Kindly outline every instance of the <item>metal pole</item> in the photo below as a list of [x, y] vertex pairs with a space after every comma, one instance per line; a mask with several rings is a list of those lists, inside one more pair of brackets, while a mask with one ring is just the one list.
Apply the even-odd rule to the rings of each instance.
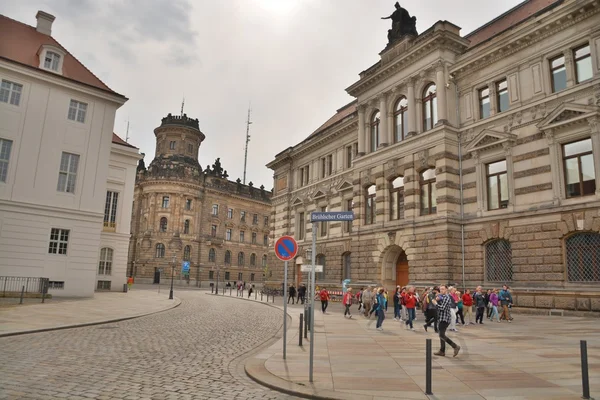
[[23, 298], [25, 290], [25, 286], [22, 286], [22, 289], [20, 297], [20, 303], [18, 304], [23, 304]]
[[287, 296], [287, 290], [288, 268], [288, 261], [284, 261], [284, 280], [283, 303], [284, 308], [283, 315], [283, 358], [285, 361], [286, 357], [287, 333], [287, 304], [286, 300]]
[[426, 339], [426, 389], [425, 394], [432, 395], [432, 339]]
[[173, 288], [174, 272], [175, 266], [173, 263], [172, 270], [171, 286], [170, 288], [169, 299], [172, 300], [173, 300]]
[[47, 286], [48, 284], [46, 279], [44, 279], [42, 283], [42, 303], [45, 303], [45, 299], [47, 292]]
[[587, 341], [581, 339], [580, 344], [581, 360], [582, 378], [583, 394], [582, 399], [590, 399], [589, 379], [588, 370], [587, 344]]
[[216, 282], [215, 293], [217, 296], [219, 291], [218, 291], [219, 275], [219, 269], [217, 265], [217, 277]]
[[315, 287], [315, 270], [316, 246], [317, 228], [318, 224], [315, 222], [313, 222], [312, 233], [312, 264], [311, 269], [312, 273], [311, 280], [311, 312], [310, 318], [311, 322], [310, 324], [311, 328], [310, 333], [310, 347], [309, 370], [309, 382], [313, 384], [313, 370], [314, 348], [314, 297], [315, 297], [313, 292]]
[[302, 346], [302, 342], [303, 326], [303, 313], [300, 313], [299, 326], [299, 346]]
[[[310, 316], [307, 313], [306, 316], [304, 323], [304, 338], [307, 339], [308, 337], [308, 324]], [[307, 309], [306, 312], [308, 311]]]

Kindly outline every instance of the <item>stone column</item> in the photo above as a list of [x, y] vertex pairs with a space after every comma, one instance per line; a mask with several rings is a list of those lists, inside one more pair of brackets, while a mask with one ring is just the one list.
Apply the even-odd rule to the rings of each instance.
[[563, 51], [565, 61], [566, 75], [566, 86], [571, 87], [575, 85], [575, 67], [572, 50], [568, 48]]
[[588, 119], [588, 122], [590, 126], [592, 143], [592, 147], [594, 159], [594, 167], [596, 186], [596, 195], [600, 195], [600, 117], [593, 117]]
[[[490, 116], [494, 116], [496, 114], [497, 106], [496, 88], [494, 82], [488, 82], [489, 93], [490, 99]], [[478, 118], [480, 118], [479, 111], [479, 93], [477, 93], [477, 108]]]
[[561, 161], [559, 158], [559, 153], [558, 147], [555, 141], [554, 133], [552, 129], [548, 129], [544, 131], [549, 147], [550, 159], [552, 178], [553, 202], [554, 205], [560, 205], [561, 201], [560, 169], [562, 165]]
[[416, 108], [417, 106], [415, 98], [415, 93], [414, 89], [415, 83], [414, 79], [409, 79], [407, 82], [407, 90], [408, 112], [407, 110], [408, 118], [408, 131], [407, 136], [410, 137], [416, 134]]
[[438, 124], [448, 124], [447, 115], [446, 85], [445, 71], [444, 62], [439, 61], [436, 66], [436, 78], [437, 100]]
[[358, 156], [363, 156], [366, 152], [365, 143], [366, 145], [365, 132], [365, 106], [359, 104], [358, 109]]
[[387, 98], [387, 93], [382, 93], [379, 98], [379, 110], [380, 114], [379, 131], [379, 147], [386, 147], [390, 143], [389, 136], [388, 121]]

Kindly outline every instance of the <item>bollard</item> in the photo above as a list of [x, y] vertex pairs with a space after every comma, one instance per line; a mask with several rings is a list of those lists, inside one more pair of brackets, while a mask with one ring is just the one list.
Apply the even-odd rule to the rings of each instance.
[[211, 286], [211, 294], [215, 293], [214, 292], [214, 286]]
[[309, 315], [310, 314], [306, 313], [307, 309], [306, 311], [305, 309], [306, 319], [304, 322], [304, 338], [306, 339], [308, 338], [307, 331], [309, 319]]
[[426, 388], [425, 395], [432, 395], [432, 339], [426, 339]]
[[263, 301], [263, 293], [261, 290], [261, 301]]
[[581, 339], [580, 344], [581, 360], [582, 378], [583, 394], [582, 399], [590, 399], [589, 379], [588, 370], [587, 344], [587, 341]]
[[225, 295], [226, 289], [227, 288], [223, 287], [223, 295]]
[[255, 296], [255, 300], [257, 300], [257, 291], [254, 291]]
[[275, 295], [273, 295], [272, 298], [272, 303], [276, 302], [275, 301]]
[[232, 287], [230, 287], [230, 296], [232, 296]]
[[299, 346], [302, 346], [302, 342], [303, 324], [303, 313], [300, 313], [299, 326]]
[[45, 303], [45, 297], [47, 293], [47, 286], [45, 285], [43, 285], [42, 290], [42, 303]]
[[18, 304], [23, 304], [23, 300], [25, 288], [25, 286], [23, 286], [22, 289], [20, 297], [20, 303]]
[[311, 329], [311, 324], [310, 326], [311, 318], [311, 308], [310, 305], [307, 309], [306, 317], [306, 323], [308, 331], [312, 330]]

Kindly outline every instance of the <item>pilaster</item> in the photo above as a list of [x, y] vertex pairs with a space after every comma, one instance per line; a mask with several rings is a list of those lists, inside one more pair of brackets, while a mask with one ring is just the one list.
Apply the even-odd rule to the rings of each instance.
[[361, 156], [365, 155], [366, 151], [365, 144], [366, 144], [365, 133], [365, 105], [359, 105], [358, 108], [358, 155]]
[[385, 147], [391, 143], [389, 135], [388, 122], [388, 113], [387, 100], [388, 96], [387, 93], [384, 93], [379, 96], [379, 110], [380, 114], [379, 131], [379, 147]]
[[588, 118], [588, 122], [590, 126], [591, 135], [592, 143], [592, 147], [594, 159], [594, 167], [596, 187], [596, 195], [600, 195], [600, 117], [596, 117]]
[[572, 52], [570, 48], [568, 48], [563, 50], [564, 60], [565, 58], [566, 77], [567, 81], [566, 82], [566, 87], [571, 87], [575, 85], [575, 66]]
[[417, 108], [415, 96], [415, 80], [410, 78], [407, 82], [407, 94], [408, 108], [407, 112], [408, 116], [408, 131], [407, 136], [410, 137], [416, 135], [416, 110]]
[[437, 102], [438, 120], [437, 124], [444, 124], [448, 123], [447, 116], [447, 95], [445, 72], [445, 67], [443, 62], [439, 61], [436, 65], [436, 74]]
[[555, 140], [554, 133], [552, 129], [548, 129], [544, 131], [549, 147], [550, 158], [551, 164], [552, 180], [553, 202], [554, 205], [561, 205], [561, 196], [560, 173], [560, 169], [562, 164], [559, 158], [559, 151], [558, 146]]

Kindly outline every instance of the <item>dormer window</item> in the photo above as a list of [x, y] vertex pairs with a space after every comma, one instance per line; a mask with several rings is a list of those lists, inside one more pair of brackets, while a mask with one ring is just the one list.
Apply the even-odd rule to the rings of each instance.
[[58, 54], [54, 52], [50, 51], [46, 51], [46, 54], [44, 60], [44, 68], [53, 70], [58, 72], [58, 69], [61, 56]]
[[63, 69], [64, 59], [66, 55], [65, 51], [58, 47], [50, 45], [42, 45], [38, 53], [40, 60], [39, 68], [57, 73], [62, 75]]

